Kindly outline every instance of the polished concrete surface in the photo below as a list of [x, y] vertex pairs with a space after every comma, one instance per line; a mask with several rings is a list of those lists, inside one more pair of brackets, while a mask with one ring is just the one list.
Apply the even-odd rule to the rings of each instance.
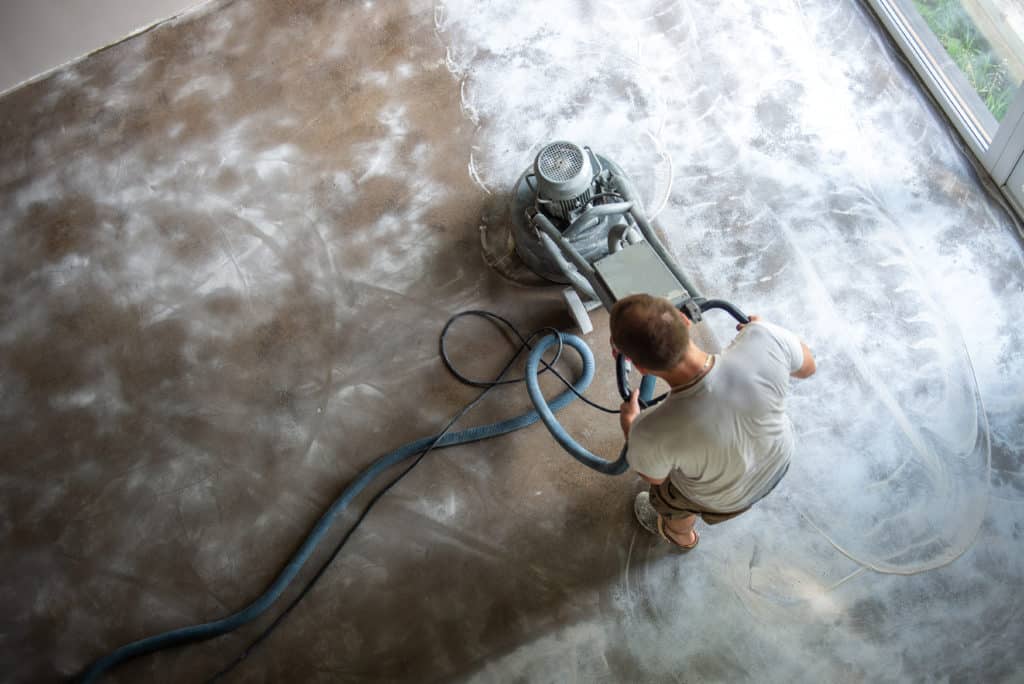
[[[379, 504], [307, 598], [226, 681], [840, 682], [1020, 681], [1024, 511], [1024, 338], [1016, 321], [1024, 307], [1024, 257], [1015, 224], [984, 188], [940, 118], [857, 2], [629, 3], [321, 2], [217, 2], [0, 99], [0, 419], [4, 434], [0, 492], [0, 670], [14, 682], [60, 681], [117, 646], [145, 635], [230, 614], [262, 591], [328, 503], [375, 455], [435, 430], [477, 391], [454, 383], [438, 360], [436, 337], [452, 312], [486, 306], [528, 328], [570, 324], [556, 289], [528, 288], [494, 273], [480, 252], [502, 229], [507, 188], [545, 140], [570, 136], [618, 160], [632, 174], [680, 262], [706, 290], [798, 331], [818, 354], [819, 373], [796, 386], [791, 408], [801, 446], [786, 481], [748, 515], [704, 531], [699, 551], [680, 557], [639, 530], [630, 513], [637, 477], [605, 478], [568, 459], [539, 425], [503, 439], [433, 453]], [[284, 606], [281, 602], [255, 624], [220, 639], [141, 658], [115, 671], [108, 681], [202, 681], [233, 659]], [[468, 370], [484, 376], [500, 368], [509, 343], [480, 323], [468, 322], [453, 333], [452, 352]], [[612, 457], [621, 443], [616, 420], [577, 403], [564, 411], [565, 424], [596, 451]], [[616, 402], [603, 312], [591, 340], [601, 364], [591, 397]], [[523, 410], [524, 391], [506, 388], [463, 420], [475, 424]], [[320, 563], [344, 532], [339, 526], [314, 560]], [[710, 325], [723, 344], [730, 326], [719, 318]]]

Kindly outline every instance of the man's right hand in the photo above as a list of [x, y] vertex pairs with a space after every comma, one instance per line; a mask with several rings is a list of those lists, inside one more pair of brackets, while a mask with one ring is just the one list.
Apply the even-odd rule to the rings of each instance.
[[[747, 318], [749, 318], [749, 323], [752, 323], [761, 320], [761, 317], [757, 315], [751, 315]], [[748, 324], [739, 323], [736, 327], [737, 331], [741, 331]]]

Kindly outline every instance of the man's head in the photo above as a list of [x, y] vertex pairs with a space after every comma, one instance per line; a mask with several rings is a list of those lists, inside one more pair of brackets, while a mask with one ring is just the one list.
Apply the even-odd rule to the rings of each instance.
[[612, 344], [639, 367], [651, 371], [664, 371], [674, 368], [683, 360], [689, 345], [689, 321], [666, 299], [645, 294], [635, 294], [617, 301], [611, 310], [610, 321]]

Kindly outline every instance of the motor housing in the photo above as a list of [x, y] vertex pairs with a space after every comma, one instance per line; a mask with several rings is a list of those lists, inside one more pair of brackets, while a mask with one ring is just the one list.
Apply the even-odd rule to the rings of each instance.
[[615, 165], [606, 158], [588, 148], [563, 140], [550, 143], [540, 149], [532, 165], [521, 174], [513, 189], [511, 201], [512, 236], [517, 255], [530, 270], [549, 281], [566, 284], [570, 283], [563, 270], [541, 242], [533, 224], [533, 215], [540, 211], [554, 223], [569, 243], [588, 261], [595, 262], [609, 253], [608, 238], [610, 231], [617, 226], [621, 229], [631, 220], [625, 216], [601, 216], [576, 229], [570, 234], [566, 232], [575, 220], [597, 203], [620, 201], [622, 194], [618, 179], [609, 172]]
[[535, 159], [533, 167], [537, 186], [538, 201], [551, 216], [570, 222], [574, 215], [584, 208], [592, 199], [595, 173], [588, 154], [579, 145], [566, 141], [556, 141], [542, 148]]

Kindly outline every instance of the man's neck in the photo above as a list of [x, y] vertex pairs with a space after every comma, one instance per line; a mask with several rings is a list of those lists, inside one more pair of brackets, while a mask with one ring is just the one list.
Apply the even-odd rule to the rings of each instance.
[[657, 374], [673, 388], [680, 387], [692, 382], [705, 372], [705, 365], [708, 360], [708, 354], [691, 342], [683, 359], [672, 369]]

